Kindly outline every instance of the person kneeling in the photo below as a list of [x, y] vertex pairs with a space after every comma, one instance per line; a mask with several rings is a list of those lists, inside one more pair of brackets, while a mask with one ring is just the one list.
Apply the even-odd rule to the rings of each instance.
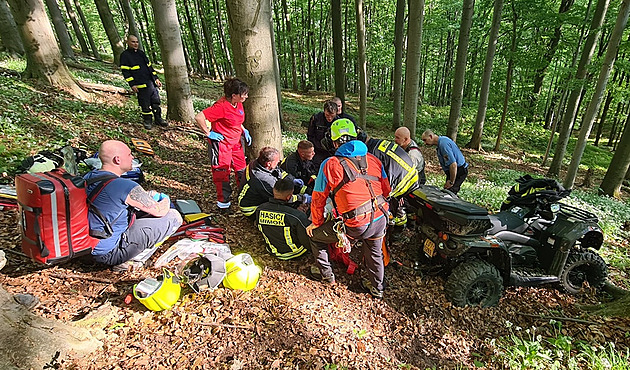
[[310, 222], [304, 213], [291, 207], [288, 202], [292, 199], [294, 187], [294, 182], [290, 179], [285, 177], [275, 182], [273, 189], [273, 197], [267, 202], [257, 207], [255, 214], [255, 223], [263, 235], [267, 244], [267, 250], [276, 257], [282, 260], [292, 259], [301, 256], [307, 252], [310, 242], [305, 229]]
[[[104, 141], [99, 150], [99, 157], [103, 164], [101, 169], [92, 171], [84, 176], [87, 182], [86, 191], [92, 204], [88, 217], [91, 235], [101, 239], [92, 252], [93, 259], [99, 263], [114, 266], [114, 271], [124, 271], [143, 264], [155, 250], [156, 244], [160, 244], [176, 231], [182, 223], [182, 218], [176, 210], [170, 208], [170, 199], [164, 194], [146, 191], [138, 184], [128, 179], [119, 176], [132, 169], [133, 156], [128, 146], [122, 142], [114, 140]], [[147, 214], [147, 217], [135, 219], [135, 209]], [[143, 261], [136, 261], [141, 256]]]

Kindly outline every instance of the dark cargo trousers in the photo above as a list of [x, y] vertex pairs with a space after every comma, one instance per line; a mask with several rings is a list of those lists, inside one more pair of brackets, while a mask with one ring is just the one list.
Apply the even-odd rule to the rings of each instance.
[[[387, 218], [382, 216], [381, 217], [366, 225], [359, 227], [346, 227], [346, 234], [351, 239], [362, 241], [362, 250], [369, 279], [373, 287], [375, 287], [381, 292], [384, 288], [383, 284], [384, 276], [384, 267], [382, 249], [382, 240], [384, 236], [387, 225]], [[323, 279], [328, 280], [334, 277], [331, 264], [328, 257], [327, 244], [336, 243], [338, 239], [333, 227], [336, 221], [332, 220], [326, 222], [319, 227], [313, 230], [313, 236], [311, 239], [311, 249], [321, 273]]]

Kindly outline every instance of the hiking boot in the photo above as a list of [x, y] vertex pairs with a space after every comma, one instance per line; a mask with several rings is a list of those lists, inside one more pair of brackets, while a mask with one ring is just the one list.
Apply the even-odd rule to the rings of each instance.
[[143, 262], [133, 261], [134, 260], [130, 260], [114, 266], [113, 265], [112, 269], [113, 272], [117, 272], [136, 271], [141, 269], [145, 266]]
[[157, 117], [155, 120], [155, 124], [162, 127], [167, 127], [168, 125], [167, 121], [162, 119], [161, 117]]
[[323, 277], [320, 270], [317, 266], [311, 266], [309, 273], [309, 277], [313, 280], [321, 282], [327, 284], [334, 284], [335, 282], [335, 278], [333, 274], [329, 277]]
[[152, 123], [150, 122], [144, 121], [143, 124], [144, 128], [148, 130], [151, 130], [152, 128]]
[[374, 298], [378, 299], [382, 299], [383, 297], [383, 291], [375, 288], [368, 279], [362, 279], [361, 284], [364, 289]]

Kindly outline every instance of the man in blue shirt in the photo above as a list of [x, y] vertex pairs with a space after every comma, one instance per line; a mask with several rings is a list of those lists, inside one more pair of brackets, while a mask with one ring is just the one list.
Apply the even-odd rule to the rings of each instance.
[[[182, 223], [182, 218], [176, 210], [170, 208], [170, 199], [164, 194], [146, 191], [138, 184], [128, 179], [119, 177], [124, 173], [132, 169], [133, 156], [128, 146], [122, 142], [114, 140], [104, 141], [99, 150], [99, 157], [102, 162], [102, 169], [89, 172], [84, 176], [88, 184], [86, 191], [96, 211], [90, 210], [88, 216], [90, 227], [90, 234], [101, 239], [92, 252], [93, 258], [96, 262], [114, 266], [114, 271], [124, 271], [140, 265], [131, 261], [142, 252], [167, 239]], [[135, 209], [144, 212], [148, 216], [135, 219]], [[103, 181], [107, 182], [98, 189]]]
[[438, 136], [430, 130], [426, 130], [422, 135], [423, 142], [427, 145], [436, 145], [437, 155], [441, 166], [446, 176], [446, 181], [444, 188], [456, 194], [459, 192], [461, 186], [468, 174], [468, 165], [461, 151], [453, 140], [446, 136]]

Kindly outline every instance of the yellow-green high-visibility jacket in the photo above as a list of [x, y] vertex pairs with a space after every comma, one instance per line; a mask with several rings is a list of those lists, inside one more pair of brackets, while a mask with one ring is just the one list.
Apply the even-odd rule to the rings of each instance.
[[386, 140], [370, 138], [366, 143], [369, 152], [379, 159], [383, 165], [386, 174], [387, 174], [391, 189], [390, 197], [398, 198], [418, 188], [418, 173], [412, 160], [404, 149], [393, 142]]

